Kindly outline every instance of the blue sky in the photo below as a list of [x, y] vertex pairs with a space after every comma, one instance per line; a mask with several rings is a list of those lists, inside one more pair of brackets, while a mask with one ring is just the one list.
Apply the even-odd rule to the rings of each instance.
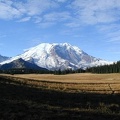
[[67, 42], [78, 47], [94, 57], [101, 58], [106, 60], [115, 61], [120, 60], [120, 0], [0, 0], [0, 54], [7, 56], [15, 56], [24, 52], [25, 49], [35, 46], [41, 43], [62, 43]]

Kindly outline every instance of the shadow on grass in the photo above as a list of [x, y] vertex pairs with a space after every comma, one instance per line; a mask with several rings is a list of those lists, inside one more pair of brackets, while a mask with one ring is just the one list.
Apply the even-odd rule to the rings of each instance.
[[73, 120], [109, 120], [119, 120], [120, 118], [120, 95], [118, 94], [112, 95], [85, 93], [69, 93], [58, 91], [48, 90], [37, 88], [30, 87], [26, 85], [22, 85], [18, 82], [12, 81], [10, 83], [10, 81], [6, 79], [0, 78], [0, 119], [5, 120], [55, 120], [68, 120], [66, 119]]

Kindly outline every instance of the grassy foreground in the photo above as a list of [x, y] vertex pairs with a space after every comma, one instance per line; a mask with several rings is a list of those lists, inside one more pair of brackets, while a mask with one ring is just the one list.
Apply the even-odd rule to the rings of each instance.
[[[86, 83], [82, 84], [74, 83], [67, 83], [43, 81], [39, 81], [30, 79], [18, 78], [14, 77], [0, 76], [0, 120], [54, 120], [106, 120], [119, 120], [120, 118], [120, 94], [117, 92], [112, 93], [113, 89], [112, 84], [116, 85], [116, 84], [112, 82], [108, 82], [107, 84], [103, 83], [97, 83], [99, 84], [91, 83]], [[92, 92], [95, 91], [99, 91], [106, 87], [102, 87], [102, 86], [106, 85], [107, 86], [107, 90], [102, 90], [108, 92]], [[119, 91], [119, 89], [118, 85], [114, 91]], [[93, 88], [97, 85], [97, 86], [94, 91], [91, 87]], [[100, 84], [101, 87], [99, 87]], [[86, 88], [87, 90], [84, 89]]]

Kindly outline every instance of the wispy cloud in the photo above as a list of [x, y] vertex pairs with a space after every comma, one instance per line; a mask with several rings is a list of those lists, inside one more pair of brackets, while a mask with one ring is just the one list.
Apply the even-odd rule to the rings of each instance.
[[114, 43], [112, 42], [116, 43], [120, 43], [120, 25], [117, 23], [113, 23], [111, 24], [107, 25], [109, 24], [102, 25], [98, 25], [97, 27], [100, 32], [106, 37], [106, 41], [108, 42], [110, 42]]
[[[66, 18], [69, 19], [70, 23], [69, 21], [68, 26], [72, 26], [73, 24], [73, 27], [77, 25], [79, 26], [81, 24], [89, 24], [108, 23], [115, 22], [119, 20], [120, 20], [120, 11], [119, 13], [120, 7], [120, 0], [79, 0], [69, 1], [69, 12], [68, 9], [64, 9], [68, 7], [68, 5], [63, 4], [64, 10], [53, 12], [53, 11], [57, 10], [54, 8], [57, 8], [61, 6], [59, 4], [67, 1], [69, 0], [33, 0], [17, 1], [11, 0], [7, 1], [1, 0], [0, 3], [0, 19], [12, 19], [17, 18], [24, 22], [24, 21], [29, 20], [31, 20], [27, 18], [29, 17], [33, 18], [38, 17], [45, 17], [50, 20], [55, 20], [56, 18], [59, 22], [59, 18], [61, 18], [61, 20], [66, 20]], [[72, 14], [72, 20], [71, 18], [68, 14]], [[76, 20], [78, 21], [76, 25], [75, 24]], [[44, 12], [44, 16], [43, 14]], [[57, 18], [58, 16], [58, 20]]]
[[30, 17], [27, 17], [23, 18], [17, 21], [18, 22], [26, 22], [30, 20], [32, 18]]
[[118, 25], [118, 21], [120, 20], [120, 0], [27, 0], [23, 1], [9, 0], [0, 0], [0, 19], [10, 20], [14, 20], [18, 22], [24, 22], [31, 21], [37, 24], [43, 28], [50, 27], [57, 24], [60, 24], [66, 28], [64, 29], [69, 29], [77, 28], [76, 29], [91, 25], [96, 26], [97, 30], [101, 32], [107, 37], [107, 41], [112, 42], [119, 41], [120, 37], [119, 38], [120, 33]]
[[58, 5], [54, 2], [50, 0], [33, 0], [35, 1], [31, 0], [26, 0], [26, 2], [19, 2], [15, 4], [17, 8], [22, 12], [20, 13], [26, 14], [31, 16], [43, 14], [42, 13], [49, 9], [53, 7], [53, 8], [57, 6]]
[[120, 0], [76, 0], [72, 3], [71, 7], [74, 8], [75, 11], [78, 11], [76, 12], [75, 13], [77, 18], [82, 22], [88, 24], [106, 23], [114, 22], [119, 20], [120, 18], [120, 11], [119, 13], [120, 7]]
[[69, 12], [52, 12], [54, 13], [50, 13], [43, 16], [43, 19], [46, 21], [63, 21], [71, 19], [69, 18], [71, 17]]
[[63, 3], [67, 1], [68, 0], [56, 0], [54, 1]]
[[44, 15], [41, 17], [36, 17], [35, 19], [35, 23], [38, 23], [40, 27], [41, 26], [44, 28], [52, 26], [58, 24], [58, 23], [62, 23], [63, 22], [64, 23], [70, 20], [68, 19], [71, 19], [71, 16], [69, 12], [50, 12], [52, 13], [48, 13]]
[[[27, 0], [23, 2], [21, 1], [16, 1], [18, 2], [11, 0], [7, 1], [1, 0], [0, 3], [0, 19], [7, 19], [5, 20], [17, 18], [24, 19], [23, 17], [26, 15], [28, 17], [34, 17], [38, 15], [40, 15], [47, 10], [49, 10], [51, 8], [57, 7], [57, 5], [54, 1], [48, 0]], [[23, 21], [24, 23], [24, 20]]]
[[70, 12], [66, 11], [56, 11], [56, 8], [60, 7], [59, 3], [63, 3], [67, 1], [68, 0], [37, 0], [31, 1], [33, 0], [27, 0], [23, 2], [24, 1], [16, 1], [18, 2], [11, 0], [7, 1], [1, 0], [0, 3], [0, 19], [6, 19], [4, 20], [14, 19], [18, 22], [25, 22], [31, 20], [35, 22], [33, 23], [39, 23], [44, 25], [47, 26], [53, 25], [53, 21], [54, 23], [54, 24], [58, 22], [62, 22], [67, 20], [70, 19]]
[[4, 19], [8, 20], [9, 19], [18, 18], [20, 15], [21, 17], [21, 15], [20, 11], [12, 6], [13, 2], [11, 1], [7, 2], [2, 0], [1, 2], [0, 0], [0, 19]]
[[[120, 36], [118, 35], [114, 36], [111, 36], [109, 40], [106, 42], [109, 42], [120, 43]], [[120, 35], [120, 32], [119, 33]]]
[[34, 19], [34, 23], [38, 23], [42, 22], [42, 17], [40, 16], [35, 16]]
[[103, 35], [106, 41], [106, 42], [119, 43], [120, 43], [120, 29], [119, 31], [120, 25], [119, 26], [120, 16], [120, 0], [74, 0], [69, 7], [69, 8], [73, 10], [74, 19], [70, 19], [72, 20], [65, 25], [72, 28], [80, 28], [86, 26], [93, 26], [97, 28], [95, 29], [99, 31], [101, 35]]
[[39, 26], [43, 28], [47, 28], [52, 26], [56, 24], [55, 22], [42, 22], [38, 24]]

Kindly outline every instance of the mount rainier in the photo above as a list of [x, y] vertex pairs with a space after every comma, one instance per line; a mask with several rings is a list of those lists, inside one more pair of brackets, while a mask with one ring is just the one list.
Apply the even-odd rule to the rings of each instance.
[[47, 43], [43, 43], [36, 46], [26, 50], [23, 54], [13, 57], [8, 60], [4, 61], [0, 63], [1, 67], [4, 64], [13, 62], [15, 60], [22, 58], [24, 60], [33, 64], [36, 64], [37, 66], [51, 70], [55, 70], [62, 69], [60, 70], [69, 69], [76, 69], [81, 68], [86, 69], [88, 67], [96, 66], [100, 65], [111, 64], [112, 62], [107, 61], [100, 59], [94, 57], [89, 55], [77, 47], [75, 46], [73, 46], [67, 43], [60, 44], [56, 43], [51, 44]]

